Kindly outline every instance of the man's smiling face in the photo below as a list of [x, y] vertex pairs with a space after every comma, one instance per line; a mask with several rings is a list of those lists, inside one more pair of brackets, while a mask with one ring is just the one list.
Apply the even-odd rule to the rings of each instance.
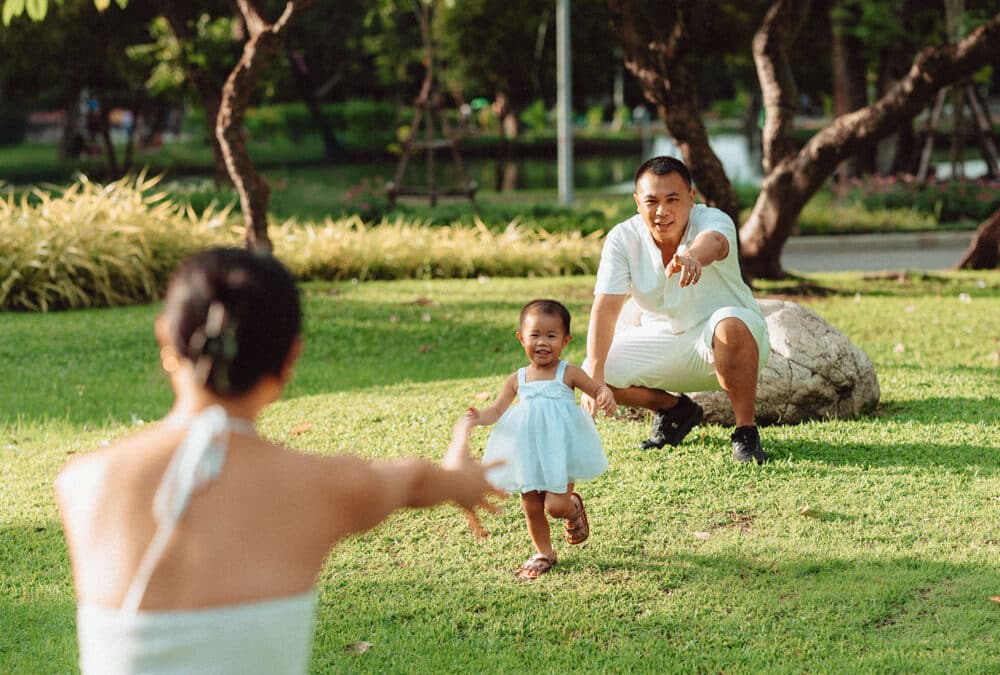
[[646, 171], [636, 183], [636, 191], [633, 196], [638, 210], [651, 234], [658, 245], [679, 243], [687, 226], [690, 212], [694, 205], [695, 190], [687, 186], [681, 175], [676, 172], [659, 175]]

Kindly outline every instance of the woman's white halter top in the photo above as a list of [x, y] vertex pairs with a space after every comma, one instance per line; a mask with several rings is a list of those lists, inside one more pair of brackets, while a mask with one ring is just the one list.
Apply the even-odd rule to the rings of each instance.
[[[119, 610], [81, 602], [76, 613], [81, 672], [109, 674], [153, 673], [157, 674], [304, 673], [308, 670], [315, 611], [315, 593], [201, 609], [158, 611], [139, 611], [146, 588], [178, 521], [182, 518], [192, 494], [219, 476], [225, 460], [229, 432], [254, 432], [248, 421], [228, 417], [222, 407], [213, 406], [191, 420], [187, 436], [177, 448], [153, 499], [153, 509], [158, 528], [145, 553]], [[165, 424], [180, 425], [186, 422], [167, 420]]]

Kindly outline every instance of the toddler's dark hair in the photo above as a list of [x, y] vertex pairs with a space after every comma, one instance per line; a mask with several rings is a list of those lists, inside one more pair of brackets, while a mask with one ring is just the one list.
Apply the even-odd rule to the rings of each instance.
[[519, 326], [523, 324], [526, 317], [531, 313], [535, 312], [559, 317], [562, 321], [565, 332], [568, 336], [570, 333], [570, 325], [571, 319], [570, 314], [566, 307], [561, 303], [555, 300], [549, 299], [535, 299], [524, 306], [520, 313]]
[[692, 179], [689, 171], [685, 164], [679, 159], [669, 156], [658, 156], [650, 159], [643, 163], [637, 170], [635, 176], [635, 184], [645, 173], [651, 173], [655, 175], [666, 175], [672, 173], [678, 173], [686, 185], [689, 190], [692, 185]]
[[184, 261], [173, 274], [167, 289], [163, 312], [170, 343], [178, 355], [194, 363], [196, 376], [214, 393], [225, 396], [241, 394], [249, 390], [265, 375], [279, 375], [301, 326], [300, 300], [293, 277], [283, 265], [270, 255], [233, 248], [217, 248], [198, 253]]

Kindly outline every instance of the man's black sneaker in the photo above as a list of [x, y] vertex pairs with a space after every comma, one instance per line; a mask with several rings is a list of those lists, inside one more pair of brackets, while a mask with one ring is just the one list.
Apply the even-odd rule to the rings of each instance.
[[762, 448], [757, 427], [753, 425], [737, 427], [731, 435], [731, 439], [733, 450], [733, 460], [740, 462], [756, 461], [757, 464], [761, 464], [768, 460], [768, 457]]
[[641, 449], [661, 448], [665, 445], [678, 446], [692, 428], [699, 424], [703, 418], [704, 414], [702, 407], [686, 395], [682, 394], [676, 405], [668, 409], [662, 409], [657, 411], [654, 416], [652, 435], [640, 444]]

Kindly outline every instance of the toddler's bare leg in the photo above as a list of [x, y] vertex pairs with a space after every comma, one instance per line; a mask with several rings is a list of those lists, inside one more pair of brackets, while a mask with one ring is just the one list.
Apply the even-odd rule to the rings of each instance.
[[555, 561], [556, 555], [551, 540], [550, 528], [545, 511], [547, 493], [536, 491], [521, 493], [522, 505], [525, 516], [530, 537], [537, 551]]
[[567, 491], [563, 493], [546, 492], [544, 497], [545, 509], [553, 518], [563, 519], [567, 519], [576, 515], [577, 509], [576, 504], [572, 501], [571, 496], [574, 486], [571, 482], [567, 487]]

